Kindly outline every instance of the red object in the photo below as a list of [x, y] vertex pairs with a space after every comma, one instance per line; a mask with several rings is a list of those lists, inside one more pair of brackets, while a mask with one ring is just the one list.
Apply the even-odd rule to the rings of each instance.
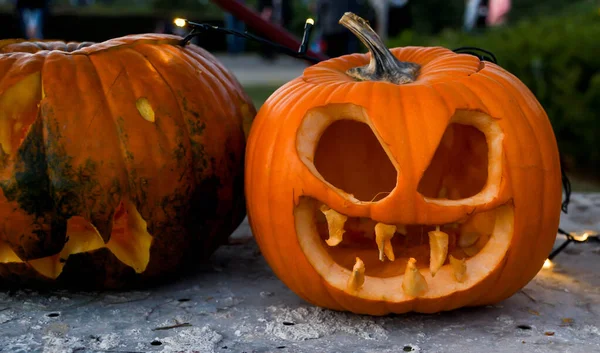
[[[264, 19], [255, 11], [249, 8], [243, 4], [235, 0], [212, 0], [212, 2], [242, 21], [249, 27], [258, 32], [263, 36], [279, 44], [297, 51], [301, 44], [301, 40], [297, 37], [291, 34], [286, 30], [280, 26], [272, 23]], [[329, 58], [321, 53], [316, 53], [311, 50], [307, 50], [307, 55], [323, 60], [327, 60]]]

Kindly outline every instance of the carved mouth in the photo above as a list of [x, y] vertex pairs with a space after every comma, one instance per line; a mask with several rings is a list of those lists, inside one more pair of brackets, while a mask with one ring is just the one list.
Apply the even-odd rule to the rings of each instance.
[[502, 260], [506, 254], [513, 234], [513, 208], [509, 205], [504, 205], [489, 211], [474, 214], [460, 223], [433, 225], [405, 224], [384, 224], [371, 219], [349, 217], [310, 197], [302, 197], [294, 211], [296, 231], [301, 248], [316, 271], [332, 286], [360, 297], [398, 302], [415, 297], [433, 298], [446, 295], [461, 289], [469, 288], [486, 277]]

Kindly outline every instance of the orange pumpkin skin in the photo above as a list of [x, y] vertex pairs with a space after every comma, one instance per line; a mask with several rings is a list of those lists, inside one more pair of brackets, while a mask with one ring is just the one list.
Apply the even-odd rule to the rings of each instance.
[[[561, 180], [558, 150], [552, 129], [545, 112], [533, 95], [522, 82], [498, 65], [439, 47], [407, 47], [390, 50], [400, 61], [420, 64], [421, 68], [416, 82], [398, 85], [385, 82], [355, 81], [345, 73], [348, 69], [369, 64], [370, 55], [352, 54], [322, 62], [306, 69], [303, 75], [278, 89], [260, 109], [249, 136], [246, 157], [246, 194], [248, 214], [253, 233], [267, 262], [281, 280], [302, 298], [316, 305], [333, 309], [376, 315], [414, 311], [429, 313], [498, 302], [512, 295], [530, 281], [540, 269], [553, 245], [559, 220], [561, 196]], [[349, 217], [363, 217], [388, 224], [440, 224], [453, 222], [471, 214], [510, 204], [514, 211], [513, 232], [507, 251], [486, 275], [461, 288], [447, 290], [448, 294], [411, 297], [393, 301], [383, 296], [355, 295], [329, 282], [315, 267], [301, 246], [295, 222], [295, 210], [305, 197], [312, 198]], [[302, 122], [314, 109], [328, 109], [331, 113], [350, 105], [363, 110], [398, 166], [396, 185], [389, 195], [378, 202], [349, 202], [307, 167], [297, 148]], [[416, 190], [454, 113], [461, 110], [482, 112], [492, 117], [504, 135], [501, 160], [502, 168], [498, 192], [494, 197], [475, 207], [466, 205], [444, 206], [427, 202]], [[403, 290], [398, 286], [389, 289], [389, 296]], [[426, 276], [427, 282], [436, 280]]]
[[254, 106], [237, 81], [211, 54], [194, 45], [180, 46], [180, 36], [146, 34], [122, 37], [99, 43], [32, 42], [19, 40], [0, 41], [0, 197], [0, 284], [19, 284], [107, 288], [138, 285], [167, 276], [215, 250], [240, 223], [245, 215], [243, 176], [245, 135], [255, 114]]

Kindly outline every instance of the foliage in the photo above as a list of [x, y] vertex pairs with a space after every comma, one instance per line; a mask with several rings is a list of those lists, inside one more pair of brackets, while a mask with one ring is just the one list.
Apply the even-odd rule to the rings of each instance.
[[555, 13], [561, 13], [573, 11], [577, 11], [581, 8], [587, 7], [599, 4], [598, 0], [546, 0], [542, 1], [538, 0], [512, 0], [512, 9], [510, 13], [509, 20], [513, 22], [518, 21], [532, 16], [544, 16], [551, 15]]
[[590, 8], [561, 16], [524, 20], [510, 27], [492, 29], [477, 35], [470, 35], [456, 31], [446, 30], [436, 37], [419, 36], [409, 31], [390, 41], [390, 47], [413, 45], [438, 45], [450, 48], [465, 46], [476, 46], [493, 52], [497, 57], [500, 65], [517, 76], [531, 89], [545, 109], [552, 123], [561, 151], [571, 165], [575, 164], [578, 169], [589, 169], [598, 174], [597, 166], [600, 162], [600, 149], [597, 144], [600, 133], [600, 62], [597, 55], [600, 51], [600, 18], [597, 7]]
[[[429, 0], [410, 1], [411, 13], [413, 21], [412, 29], [419, 33], [425, 33], [434, 34], [448, 28], [460, 29], [463, 23], [465, 8], [465, 1]], [[578, 7], [588, 7], [599, 1], [597, 0], [547, 0], [543, 1], [535, 0], [512, 0], [512, 8], [508, 18], [509, 23], [513, 23], [527, 18], [536, 17], [572, 10], [577, 10]]]
[[461, 28], [465, 6], [463, 1], [430, 0], [411, 1], [411, 15], [413, 19], [413, 30], [419, 33], [437, 33], [446, 28]]

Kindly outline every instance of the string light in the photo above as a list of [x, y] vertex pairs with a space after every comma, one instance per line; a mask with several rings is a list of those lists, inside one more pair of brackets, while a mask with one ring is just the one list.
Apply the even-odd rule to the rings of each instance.
[[311, 33], [315, 22], [312, 18], [308, 18], [305, 24], [303, 36], [300, 46], [297, 50], [293, 50], [287, 47], [250, 33], [220, 27], [204, 23], [198, 23], [177, 17], [174, 21], [175, 25], [182, 27], [189, 27], [193, 30], [182, 40], [181, 45], [186, 45], [192, 38], [213, 32], [214, 33], [222, 33], [228, 35], [232, 35], [252, 40], [266, 45], [284, 54], [300, 59], [306, 60], [316, 64], [321, 61], [321, 59], [306, 55]]
[[567, 240], [564, 242], [548, 256], [543, 266], [544, 269], [548, 269], [553, 267], [552, 260], [570, 244], [571, 242], [582, 243], [586, 242], [590, 240], [600, 241], [600, 233], [595, 232], [588, 230], [582, 231], [581, 233], [573, 232], [569, 233], [559, 228], [557, 232], [566, 236]]
[[314, 25], [314, 21], [312, 18], [308, 18], [305, 24], [303, 36], [300, 48], [298, 52], [302, 54], [306, 53], [310, 39], [311, 32]]
[[175, 18], [174, 21], [173, 21], [176, 26], [184, 28], [187, 24], [187, 20], [182, 18]]

